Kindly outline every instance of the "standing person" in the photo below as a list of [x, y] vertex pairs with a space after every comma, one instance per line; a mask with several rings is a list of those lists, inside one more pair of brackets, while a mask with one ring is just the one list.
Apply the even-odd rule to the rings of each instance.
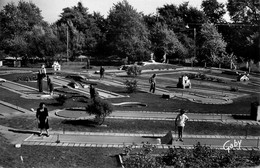
[[37, 108], [36, 117], [38, 121], [38, 127], [40, 130], [40, 136], [42, 136], [42, 132], [44, 128], [45, 129], [47, 134], [47, 137], [49, 137], [49, 133], [48, 131], [49, 127], [48, 118], [48, 110], [45, 105], [45, 103], [41, 102], [38, 109]]
[[39, 69], [37, 76], [37, 81], [39, 92], [43, 92], [43, 90], [42, 86], [43, 84], [42, 85], [43, 82], [43, 78], [40, 70]]
[[53, 94], [54, 87], [51, 79], [49, 76], [50, 75], [47, 75], [47, 83], [50, 94], [50, 95], [54, 95]]
[[93, 99], [96, 97], [97, 97], [98, 93], [97, 92], [92, 84], [91, 83], [89, 89], [90, 87], [90, 98]]
[[46, 69], [44, 64], [42, 64], [41, 67], [40, 71], [44, 79], [45, 76], [46, 78], [46, 72], [47, 74]]
[[46, 65], [42, 64], [40, 70], [38, 72], [37, 79], [39, 92], [43, 92], [43, 78], [46, 77], [46, 71], [45, 66]]
[[180, 112], [180, 114], [178, 114], [175, 120], [175, 129], [177, 125], [178, 131], [178, 137], [177, 142], [178, 140], [183, 142], [183, 141], [182, 137], [185, 125], [185, 122], [188, 121], [189, 117], [188, 119], [187, 115], [185, 115], [185, 110], [181, 109]]
[[150, 86], [150, 92], [153, 92], [154, 94], [156, 85], [156, 79], [155, 81], [156, 74], [153, 74], [152, 77], [151, 76], [149, 80]]
[[104, 78], [104, 74], [105, 70], [102, 65], [100, 68], [100, 79]]

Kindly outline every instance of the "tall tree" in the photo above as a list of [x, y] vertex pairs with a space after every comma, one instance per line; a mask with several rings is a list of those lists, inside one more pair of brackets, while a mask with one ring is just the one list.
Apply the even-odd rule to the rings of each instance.
[[225, 53], [226, 46], [226, 42], [223, 39], [222, 35], [219, 33], [218, 33], [217, 29], [214, 24], [210, 23], [206, 23], [202, 25], [200, 41], [201, 45], [200, 48], [200, 52], [199, 59], [204, 62], [214, 64], [221, 63], [223, 59], [222, 59]]
[[187, 54], [187, 50], [183, 45], [178, 39], [176, 34], [165, 25], [163, 25], [159, 23], [157, 23], [151, 33], [151, 40], [153, 48], [153, 50], [157, 53], [161, 53], [161, 55], [155, 55], [157, 56], [157, 60], [161, 60], [161, 59], [163, 55], [167, 55], [167, 59], [169, 59], [171, 57], [175, 57], [180, 58], [185, 57], [183, 56]]
[[69, 30], [69, 47], [71, 55], [72, 58], [77, 56], [80, 54], [90, 54], [94, 52], [97, 44], [97, 40], [96, 37], [100, 36], [100, 30], [97, 25], [96, 21], [92, 15], [88, 13], [88, 8], [84, 7], [83, 6], [81, 2], [78, 2], [77, 6], [72, 7], [70, 8], [68, 7], [63, 9], [63, 13], [61, 13], [61, 19], [58, 20], [57, 23], [58, 26], [62, 26], [62, 24], [65, 24]]
[[178, 6], [171, 4], [164, 5], [163, 7], [157, 9], [159, 16], [159, 21], [164, 23], [169, 26], [168, 27], [176, 32], [177, 31], [182, 31], [183, 28], [188, 24], [192, 24], [195, 26], [201, 25], [201, 24], [205, 22], [205, 17], [204, 13], [196, 8], [192, 7], [190, 7], [188, 2], [184, 2]]
[[259, 40], [255, 40], [260, 38], [259, 34], [260, 28], [260, 4], [259, 0], [228, 0], [227, 9], [230, 15], [231, 20], [236, 24], [230, 27], [225, 27], [221, 29], [225, 38], [228, 42], [228, 51], [233, 52], [236, 56], [242, 60], [247, 61], [253, 60], [257, 62], [259, 59], [260, 51], [260, 47]]
[[105, 44], [106, 42], [106, 35], [108, 28], [108, 24], [107, 19], [103, 18], [105, 17], [103, 16], [99, 13], [98, 12], [94, 12], [93, 17], [98, 28], [99, 28], [100, 32], [100, 34], [97, 34], [95, 37], [97, 41], [97, 45], [94, 52], [98, 57], [105, 57], [107, 53], [107, 49]]
[[33, 28], [36, 25], [40, 25], [45, 23], [43, 20], [40, 9], [34, 4], [30, 2], [19, 1], [18, 5], [16, 7], [14, 3], [10, 3], [6, 5], [0, 13], [0, 20], [1, 24], [0, 31], [0, 50], [4, 51], [7, 54], [11, 54], [15, 56], [23, 56], [27, 54], [28, 52], [28, 42], [29, 44], [27, 37], [26, 37]]
[[148, 59], [150, 43], [148, 37], [149, 33], [145, 25], [142, 15], [135, 10], [126, 0], [118, 3], [114, 5], [110, 11], [107, 20], [108, 18], [107, 46], [108, 45], [110, 49], [110, 54], [114, 54], [119, 56], [123, 58], [128, 57], [130, 61], [134, 61]]
[[227, 9], [230, 15], [232, 21], [233, 21], [236, 23], [248, 23], [259, 24], [260, 20], [260, 4], [259, 0], [228, 0], [227, 7]]
[[160, 16], [160, 17], [164, 24], [168, 25], [169, 28], [173, 30], [176, 30], [181, 28], [185, 26], [185, 24], [182, 15], [179, 11], [178, 6], [177, 6], [173, 4], [166, 4], [168, 5], [164, 5], [162, 8], [158, 8], [157, 10]]
[[219, 23], [224, 22], [223, 16], [226, 12], [224, 7], [226, 6], [222, 3], [220, 3], [216, 0], [203, 0], [201, 6], [201, 7], [203, 10], [208, 19], [211, 23]]

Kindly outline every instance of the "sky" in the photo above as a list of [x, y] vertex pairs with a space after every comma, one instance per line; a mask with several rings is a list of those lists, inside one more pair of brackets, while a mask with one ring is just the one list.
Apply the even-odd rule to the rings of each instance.
[[[83, 6], [88, 8], [89, 13], [98, 12], [105, 17], [108, 15], [109, 11], [113, 6], [113, 4], [117, 4], [117, 2], [121, 2], [123, 0], [22, 0], [28, 2], [30, 2], [29, 1], [33, 3], [38, 7], [40, 8], [42, 16], [43, 16], [44, 20], [50, 23], [52, 23], [58, 20], [63, 8], [77, 6], [78, 1], [82, 2]], [[142, 12], [147, 15], [150, 14], [155, 14], [158, 7], [163, 7], [163, 5], [168, 4], [173, 4], [178, 6], [184, 2], [186, 2], [189, 0], [127, 0], [131, 6], [139, 12]], [[17, 6], [17, 3], [21, 0], [0, 0], [0, 10], [2, 10], [5, 5], [9, 3], [14, 2]], [[200, 9], [201, 4], [203, 0], [190, 0], [189, 3], [190, 6]], [[222, 3], [226, 3], [228, 1], [226, 0], [218, 0], [218, 2]]]

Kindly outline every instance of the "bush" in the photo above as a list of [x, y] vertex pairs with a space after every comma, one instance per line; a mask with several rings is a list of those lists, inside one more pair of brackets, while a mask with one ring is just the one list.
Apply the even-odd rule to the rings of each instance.
[[251, 151], [250, 155], [241, 153], [238, 153], [232, 149], [229, 154], [227, 151], [213, 149], [210, 147], [205, 145], [203, 146], [198, 142], [194, 147], [194, 148], [190, 150], [181, 148], [170, 147], [165, 153], [158, 155], [152, 155], [152, 151], [154, 151], [155, 146], [150, 145], [148, 144], [144, 144], [140, 152], [132, 154], [130, 153], [132, 152], [131, 148], [126, 148], [126, 155], [123, 159], [123, 163], [126, 168], [137, 167], [137, 168], [142, 167], [162, 167], [167, 167], [165, 166], [178, 168], [189, 167], [243, 167], [260, 166], [260, 153], [257, 151]]
[[136, 76], [141, 74], [141, 68], [139, 66], [135, 65], [131, 66], [128, 66], [126, 71], [128, 76], [132, 76], [136, 77]]
[[62, 94], [59, 95], [59, 96], [54, 99], [61, 105], [63, 105], [66, 101], [68, 99], [66, 95]]
[[137, 88], [137, 80], [132, 80], [134, 79], [130, 80], [126, 80], [125, 83], [127, 91], [130, 93], [136, 92]]
[[236, 91], [238, 91], [238, 87], [232, 86], [230, 87], [230, 91], [238, 92]]
[[130, 154], [132, 146], [128, 147], [126, 147], [125, 151], [127, 152], [125, 157], [123, 157], [123, 164], [125, 168], [162, 168], [163, 166], [163, 164], [160, 158], [161, 157], [154, 157], [152, 154], [152, 153], [155, 148], [156, 147], [148, 143], [143, 143], [143, 144], [142, 148], [140, 152], [134, 154]]
[[105, 119], [105, 117], [112, 113], [113, 109], [113, 107], [111, 103], [102, 99], [98, 97], [97, 97], [93, 99], [92, 99], [88, 105], [87, 105], [86, 109], [87, 113], [92, 114], [93, 114], [97, 117], [95, 118], [97, 123], [97, 124], [102, 125]]

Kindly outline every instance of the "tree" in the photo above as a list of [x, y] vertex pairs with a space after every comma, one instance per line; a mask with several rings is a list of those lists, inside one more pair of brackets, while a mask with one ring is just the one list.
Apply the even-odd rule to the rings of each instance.
[[194, 26], [196, 26], [196, 24], [201, 24], [206, 22], [206, 17], [204, 13], [200, 10], [194, 7], [191, 6], [190, 7], [188, 2], [185, 2], [179, 5], [179, 12], [180, 12], [184, 22], [185, 22], [185, 27], [187, 24], [196, 23]]
[[165, 25], [161, 25], [160, 23], [157, 23], [151, 33], [151, 40], [154, 52], [155, 51], [162, 51], [162, 54], [160, 58], [159, 56], [159, 61], [162, 57], [162, 55], [174, 55], [178, 57], [182, 57], [187, 54], [187, 50], [183, 45], [178, 39], [175, 33], [171, 30]]
[[104, 57], [107, 53], [106, 42], [106, 36], [108, 25], [107, 19], [103, 18], [105, 17], [103, 16], [99, 13], [98, 12], [94, 12], [93, 16], [93, 20], [94, 18], [96, 24], [100, 31], [100, 32], [101, 33], [96, 36], [95, 37], [97, 41], [97, 45], [94, 52], [95, 54], [96, 55], [100, 57]]
[[159, 15], [159, 19], [158, 20], [162, 23], [166, 24], [167, 25], [169, 29], [173, 30], [175, 32], [182, 31], [182, 30], [186, 25], [191, 23], [200, 24], [205, 22], [205, 16], [203, 12], [193, 7], [189, 7], [189, 3], [188, 2], [184, 2], [178, 6], [171, 4], [164, 5], [162, 8], [158, 8], [157, 10]]
[[107, 44], [111, 55], [117, 55], [122, 58], [128, 57], [128, 61], [132, 61], [147, 60], [149, 57], [149, 51], [150, 43], [148, 37], [149, 33], [146, 27], [141, 14], [136, 11], [126, 0], [116, 3], [110, 11], [107, 19], [108, 21], [108, 30], [106, 40], [107, 38]]
[[227, 7], [227, 9], [230, 15], [232, 21], [233, 21], [236, 23], [248, 23], [259, 24], [260, 20], [260, 4], [259, 0], [228, 0]]
[[222, 57], [224, 56], [226, 47], [226, 43], [223, 39], [221, 34], [219, 33], [218, 32], [214, 24], [208, 23], [206, 23], [202, 25], [200, 41], [201, 42], [200, 51], [200, 60], [205, 62], [206, 63], [213, 63], [211, 64], [221, 63], [222, 61]]
[[228, 26], [220, 26], [220, 29], [224, 37], [228, 43], [227, 48], [228, 53], [233, 53], [241, 60], [248, 61], [253, 60], [257, 62], [259, 59], [259, 53], [260, 49], [259, 40], [254, 40], [259, 38], [259, 30], [260, 24], [259, 26], [260, 20], [260, 2], [257, 0], [228, 0], [227, 7], [231, 19], [234, 23], [234, 25]]
[[[61, 14], [61, 19], [59, 19], [56, 23], [58, 27], [65, 27], [62, 25], [66, 25], [66, 28], [68, 28], [69, 43], [69, 47], [72, 59], [79, 55], [80, 54], [90, 54], [94, 52], [96, 48], [98, 41], [97, 37], [101, 36], [99, 27], [97, 26], [95, 18], [90, 14], [88, 12], [88, 8], [83, 7], [82, 3], [78, 2], [77, 6], [76, 6], [69, 8], [64, 8], [62, 13]], [[63, 30], [60, 31], [61, 35], [66, 35], [68, 35], [63, 33]], [[60, 38], [65, 39], [66, 36]]]
[[27, 36], [33, 30], [34, 26], [44, 24], [43, 17], [41, 16], [41, 12], [39, 8], [34, 4], [30, 2], [19, 1], [18, 5], [16, 7], [14, 3], [11, 3], [4, 6], [0, 13], [0, 20], [1, 24], [0, 31], [0, 50], [4, 51], [7, 54], [11, 54], [14, 56], [24, 56], [28, 54], [29, 52], [28, 47], [30, 42], [28, 41]]
[[225, 7], [223, 3], [218, 3], [217, 0], [203, 0], [201, 6], [201, 7], [203, 10], [208, 19], [211, 23], [219, 23], [224, 22], [223, 16], [226, 12], [224, 8]]

